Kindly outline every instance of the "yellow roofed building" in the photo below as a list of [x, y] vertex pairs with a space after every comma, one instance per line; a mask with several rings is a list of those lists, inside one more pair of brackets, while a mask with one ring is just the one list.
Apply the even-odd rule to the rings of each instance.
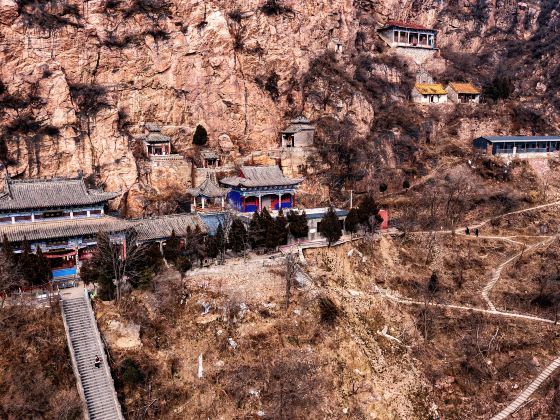
[[447, 87], [447, 91], [449, 100], [455, 103], [479, 103], [481, 91], [471, 83], [461, 83], [451, 82]]
[[434, 83], [417, 83], [414, 88], [412, 92], [412, 98], [413, 102], [417, 103], [426, 104], [437, 104], [446, 103], [448, 99], [448, 93], [442, 84]]

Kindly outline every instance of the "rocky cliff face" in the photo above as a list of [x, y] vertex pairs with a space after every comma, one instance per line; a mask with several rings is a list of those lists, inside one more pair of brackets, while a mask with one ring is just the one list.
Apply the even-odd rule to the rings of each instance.
[[[441, 126], [441, 118], [432, 120], [421, 113], [409, 114], [394, 107], [408, 107], [407, 98], [411, 81], [419, 69], [409, 60], [394, 58], [374, 32], [387, 18], [413, 21], [439, 29], [440, 56], [424, 67], [434, 75], [446, 80], [461, 78], [482, 84], [492, 82], [498, 76], [513, 82], [512, 97], [524, 106], [517, 114], [522, 130], [540, 130], [541, 119], [554, 128], [560, 67], [553, 47], [560, 17], [560, 7], [554, 1], [501, 2], [485, 0], [425, 1], [410, 0], [272, 1], [117, 0], [61, 1], [0, 0], [0, 108], [0, 159], [8, 162], [11, 175], [39, 176], [74, 175], [80, 169], [110, 190], [142, 190], [130, 134], [141, 122], [156, 121], [172, 132], [175, 149], [186, 156], [192, 153], [192, 135], [198, 123], [209, 131], [209, 147], [217, 147], [219, 138], [229, 137], [242, 154], [277, 146], [278, 134], [288, 117], [303, 113], [320, 124], [318, 142], [332, 143], [334, 131], [369, 144], [363, 149], [381, 156], [379, 164], [392, 166], [411, 155], [398, 156], [395, 144], [408, 135], [414, 142], [426, 134], [425, 122]], [[495, 110], [465, 117], [467, 126], [482, 116], [490, 120], [483, 130], [495, 127], [510, 130], [514, 122], [505, 109], [497, 118]], [[457, 133], [474, 131], [460, 126]], [[363, 168], [372, 163], [366, 159]]]

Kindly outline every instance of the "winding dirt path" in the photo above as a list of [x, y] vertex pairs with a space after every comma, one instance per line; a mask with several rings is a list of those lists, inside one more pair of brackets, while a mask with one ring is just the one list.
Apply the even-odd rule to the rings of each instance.
[[[503, 270], [506, 266], [526, 252], [530, 252], [538, 247], [551, 242], [559, 236], [540, 236], [513, 235], [509, 236], [479, 236], [480, 239], [492, 239], [505, 241], [515, 244], [524, 246], [524, 248], [497, 266], [488, 282], [481, 292], [483, 298], [489, 309], [468, 306], [421, 301], [403, 297], [393, 291], [375, 286], [375, 293], [382, 297], [400, 304], [428, 306], [463, 311], [477, 312], [495, 316], [502, 316], [508, 318], [556, 325], [558, 321], [530, 315], [498, 310], [490, 299], [490, 293], [499, 280]], [[517, 398], [496, 415], [490, 420], [504, 420], [524, 405], [535, 391], [560, 367], [560, 356], [548, 366], [521, 392]], [[553, 202], [505, 213], [482, 221], [477, 224], [470, 224], [470, 229], [479, 228], [494, 220], [512, 215], [524, 213], [560, 205], [560, 200]], [[413, 234], [449, 234], [453, 233], [466, 236], [461, 228], [453, 230], [431, 231], [423, 231], [409, 232]], [[516, 240], [516, 238], [532, 237], [547, 238], [532, 245]], [[348, 293], [350, 297], [357, 297], [356, 294]], [[326, 246], [316, 244], [314, 247]]]

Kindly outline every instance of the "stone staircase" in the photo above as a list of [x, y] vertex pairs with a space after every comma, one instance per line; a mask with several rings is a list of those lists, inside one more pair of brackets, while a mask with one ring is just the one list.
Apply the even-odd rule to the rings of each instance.
[[[79, 393], [86, 407], [85, 418], [89, 420], [119, 420], [123, 419], [110, 371], [106, 358], [104, 349], [91, 306], [86, 290], [83, 296], [70, 298], [62, 300], [62, 313], [74, 371], [77, 380]], [[97, 368], [93, 365], [97, 354], [101, 360], [101, 367]]]

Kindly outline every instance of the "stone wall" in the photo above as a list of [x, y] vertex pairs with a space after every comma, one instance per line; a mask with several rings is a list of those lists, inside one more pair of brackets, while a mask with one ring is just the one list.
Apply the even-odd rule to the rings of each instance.
[[431, 59], [435, 58], [439, 50], [422, 48], [412, 47], [397, 47], [395, 50], [397, 54], [411, 58], [416, 64], [420, 65]]

